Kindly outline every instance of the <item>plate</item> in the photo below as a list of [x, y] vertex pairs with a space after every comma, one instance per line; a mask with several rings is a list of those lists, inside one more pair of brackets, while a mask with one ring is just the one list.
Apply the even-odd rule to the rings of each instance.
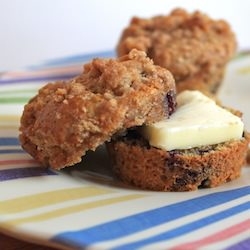
[[[64, 60], [57, 60], [28, 71], [6, 73], [1, 75], [0, 82], [0, 226], [0, 232], [36, 243], [55, 246], [64, 249], [198, 249], [245, 249], [250, 246], [250, 184], [250, 167], [244, 167], [242, 175], [239, 179], [216, 188], [199, 190], [192, 192], [165, 193], [140, 190], [119, 182], [111, 173], [109, 159], [103, 146], [96, 151], [88, 154], [79, 165], [58, 172], [43, 168], [21, 149], [17, 136], [20, 116], [24, 105], [37, 91], [45, 82], [57, 79], [67, 79], [79, 73], [85, 60], [92, 57], [90, 55]], [[223, 104], [243, 111], [246, 128], [250, 131], [250, 112], [249, 108], [250, 100], [250, 54], [242, 53], [228, 65], [223, 85], [219, 94]], [[109, 56], [109, 52], [101, 54]]]

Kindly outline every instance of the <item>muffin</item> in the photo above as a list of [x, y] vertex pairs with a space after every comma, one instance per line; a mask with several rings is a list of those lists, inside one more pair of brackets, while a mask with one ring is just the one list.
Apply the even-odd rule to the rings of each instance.
[[154, 63], [168, 69], [173, 75], [176, 81], [177, 93], [186, 90], [199, 90], [205, 93], [213, 95], [217, 93], [219, 87], [222, 81], [226, 64], [234, 54], [236, 49], [236, 38], [229, 25], [225, 20], [215, 20], [200, 12], [189, 13], [182, 9], [176, 9], [166, 16], [157, 16], [147, 19], [134, 17], [127, 28], [123, 32], [117, 47], [117, 52], [118, 56], [126, 54], [133, 48], [145, 51], [150, 58], [153, 59]]
[[129, 54], [117, 59], [95, 59], [91, 62], [85, 65], [82, 74], [71, 80], [67, 81], [59, 81], [55, 83], [50, 83], [43, 87], [35, 97], [31, 99], [25, 107], [21, 118], [20, 135], [19, 137], [22, 147], [37, 160], [44, 165], [56, 169], [60, 169], [64, 167], [73, 165], [81, 161], [81, 157], [89, 150], [95, 150], [98, 145], [110, 140], [115, 133], [121, 133], [128, 128], [145, 124], [150, 124], [167, 117], [174, 112], [176, 106], [175, 93], [175, 84], [171, 73], [164, 68], [154, 65], [151, 59], [147, 58], [145, 52], [133, 50]]
[[[212, 100], [203, 95], [197, 91], [185, 91], [177, 96], [177, 109], [173, 115], [168, 119], [148, 126], [140, 127], [128, 130], [126, 135], [115, 138], [110, 142], [106, 144], [110, 155], [113, 161], [113, 169], [115, 174], [122, 180], [127, 183], [131, 184], [140, 188], [159, 191], [188, 191], [195, 190], [202, 187], [214, 187], [234, 179], [240, 176], [241, 169], [245, 162], [250, 136], [243, 130], [244, 126], [240, 118], [232, 114], [231, 112], [220, 107]], [[238, 116], [241, 112], [235, 112]]]

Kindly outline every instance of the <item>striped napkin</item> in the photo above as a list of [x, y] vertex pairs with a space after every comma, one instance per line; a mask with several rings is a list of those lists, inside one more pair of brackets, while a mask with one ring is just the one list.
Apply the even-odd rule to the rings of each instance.
[[[199, 190], [194, 192], [164, 193], [139, 190], [121, 183], [112, 176], [109, 169], [110, 163], [104, 147], [95, 152], [89, 153], [79, 165], [57, 172], [44, 168], [21, 149], [18, 139], [18, 129], [20, 116], [24, 105], [46, 82], [58, 79], [68, 79], [78, 74], [82, 69], [82, 64], [91, 58], [99, 56], [106, 57], [113, 56], [115, 52], [109, 51], [103, 53], [73, 57], [61, 60], [55, 60], [39, 66], [35, 66], [30, 70], [2, 74], [0, 78], [0, 225], [0, 231], [22, 239], [56, 247], [64, 249], [163, 249], [237, 249], [250, 249], [250, 167], [245, 167], [239, 179], [216, 188]], [[250, 129], [249, 93], [250, 89], [250, 54], [245, 54], [238, 57], [229, 65], [220, 96], [225, 104], [238, 108], [244, 112], [246, 127]]]

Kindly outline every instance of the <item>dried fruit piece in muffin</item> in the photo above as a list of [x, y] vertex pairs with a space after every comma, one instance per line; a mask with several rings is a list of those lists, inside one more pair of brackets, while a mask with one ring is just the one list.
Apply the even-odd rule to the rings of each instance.
[[210, 93], [215, 94], [222, 81], [226, 64], [233, 55], [236, 48], [236, 41], [235, 36], [228, 23], [222, 20], [215, 20], [210, 18], [206, 15], [199, 12], [189, 13], [181, 9], [176, 9], [166, 16], [158, 16], [148, 19], [138, 18], [136, 17], [132, 19], [130, 24], [123, 32], [117, 47], [117, 52], [119, 56], [126, 54], [132, 49], [135, 48], [145, 51], [149, 57], [153, 59], [156, 64], [166, 68], [172, 72], [176, 81], [177, 93], [186, 89], [193, 90], [200, 90], [206, 93]]
[[113, 134], [131, 127], [155, 122], [169, 116], [175, 109], [175, 87], [174, 80], [170, 72], [163, 68], [154, 65], [151, 59], [147, 58], [145, 52], [132, 50], [129, 54], [117, 59], [95, 59], [91, 62], [85, 65], [83, 73], [79, 76], [67, 82], [60, 81], [55, 83], [51, 83], [40, 89], [38, 95], [31, 99], [25, 107], [21, 120], [20, 133], [20, 140], [22, 147], [36, 159], [45, 165], [49, 165], [53, 168], [58, 169], [78, 163], [87, 150], [95, 150], [97, 146], [109, 140]]

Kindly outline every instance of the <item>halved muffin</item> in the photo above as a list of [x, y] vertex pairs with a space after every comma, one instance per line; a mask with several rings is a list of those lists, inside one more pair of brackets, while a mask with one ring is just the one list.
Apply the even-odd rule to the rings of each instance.
[[176, 106], [175, 93], [175, 83], [171, 73], [167, 70], [159, 66], [154, 65], [153, 61], [146, 56], [145, 52], [133, 50], [129, 54], [117, 59], [95, 59], [91, 62], [85, 65], [82, 74], [71, 80], [67, 81], [59, 81], [55, 83], [50, 83], [40, 89], [38, 95], [31, 99], [25, 107], [21, 120], [20, 133], [20, 141], [23, 148], [36, 159], [45, 165], [57, 169], [73, 165], [81, 161], [81, 157], [89, 150], [95, 150], [98, 145], [110, 140], [112, 135], [131, 127], [138, 126], [155, 122], [167, 117], [174, 112]]
[[245, 162], [246, 154], [250, 138], [248, 134], [243, 131], [244, 126], [240, 118], [227, 110], [220, 107], [212, 100], [197, 91], [185, 91], [177, 96], [177, 110], [168, 120], [164, 120], [148, 126], [140, 127], [128, 130], [126, 135], [115, 138], [111, 142], [106, 144], [111, 157], [113, 160], [113, 169], [117, 176], [126, 182], [142, 188], [161, 191], [187, 191], [194, 190], [200, 187], [213, 187], [234, 179], [240, 176], [241, 169]]

